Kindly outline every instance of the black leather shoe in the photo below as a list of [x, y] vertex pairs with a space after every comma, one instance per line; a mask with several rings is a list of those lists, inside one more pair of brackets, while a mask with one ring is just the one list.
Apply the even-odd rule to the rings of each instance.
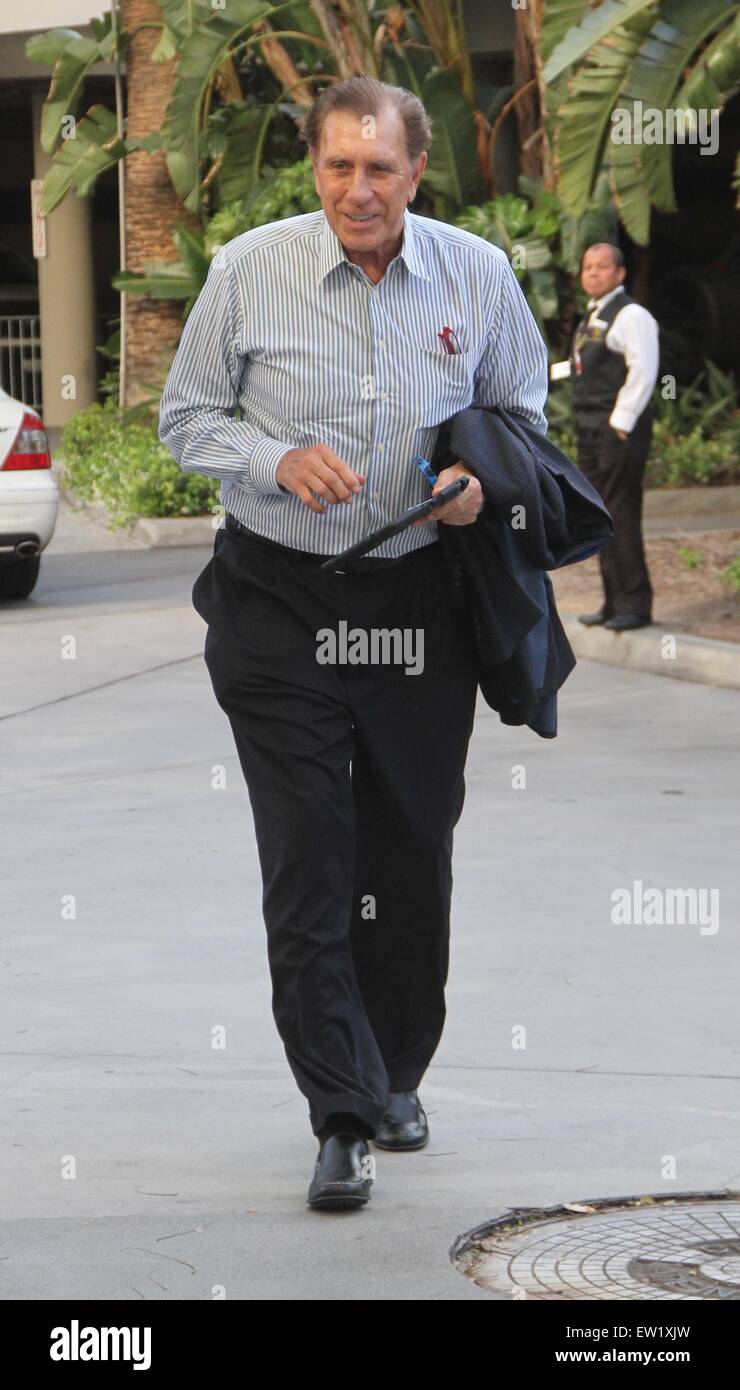
[[402, 1150], [412, 1150], [424, 1147], [430, 1138], [427, 1117], [419, 1101], [416, 1090], [390, 1094], [387, 1108], [379, 1124], [372, 1142], [383, 1149]]
[[320, 1148], [308, 1194], [308, 1202], [311, 1206], [324, 1209], [339, 1209], [359, 1206], [368, 1202], [373, 1178], [370, 1174], [374, 1160], [370, 1154], [367, 1141], [350, 1134], [342, 1133], [328, 1137]]
[[601, 625], [607, 623], [610, 615], [602, 609], [597, 612], [588, 614], [580, 614], [577, 620], [584, 625], [589, 626]]
[[640, 628], [651, 625], [652, 618], [628, 613], [626, 614], [616, 614], [604, 624], [606, 628], [616, 631], [622, 631]]

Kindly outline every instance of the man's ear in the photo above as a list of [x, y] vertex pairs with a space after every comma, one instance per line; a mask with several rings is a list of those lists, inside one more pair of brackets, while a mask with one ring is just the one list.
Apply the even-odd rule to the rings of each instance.
[[319, 191], [316, 185], [317, 163], [317, 152], [313, 149], [309, 149], [308, 153], [311, 160], [313, 174], [317, 195]]
[[423, 151], [413, 167], [411, 176], [414, 185], [413, 190], [408, 199], [409, 203], [413, 201], [418, 190], [418, 186], [428, 161], [427, 151]]

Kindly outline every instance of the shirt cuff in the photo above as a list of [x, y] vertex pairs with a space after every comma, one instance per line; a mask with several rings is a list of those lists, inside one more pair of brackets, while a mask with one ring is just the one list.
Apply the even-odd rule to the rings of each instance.
[[249, 489], [255, 492], [282, 495], [290, 495], [288, 490], [277, 482], [276, 475], [278, 465], [282, 457], [292, 446], [265, 436], [253, 449], [248, 466], [240, 479]]
[[625, 407], [615, 406], [609, 419], [609, 422], [613, 429], [630, 433], [634, 426], [636, 420], [636, 416], [634, 412]]

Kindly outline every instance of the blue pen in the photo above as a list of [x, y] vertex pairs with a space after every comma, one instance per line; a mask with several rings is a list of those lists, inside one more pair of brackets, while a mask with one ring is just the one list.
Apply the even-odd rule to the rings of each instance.
[[433, 486], [438, 482], [438, 477], [433, 471], [431, 463], [422, 456], [417, 456], [412, 460], [419, 468], [429, 483]]

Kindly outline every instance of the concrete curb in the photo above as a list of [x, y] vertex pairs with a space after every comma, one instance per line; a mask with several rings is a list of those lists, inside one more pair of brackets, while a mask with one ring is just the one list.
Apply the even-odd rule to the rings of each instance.
[[623, 632], [613, 632], [601, 627], [586, 627], [578, 621], [576, 614], [561, 611], [560, 616], [576, 657], [654, 674], [730, 688], [740, 689], [740, 644], [672, 632], [670, 628], [657, 623], [645, 628]]
[[[129, 526], [119, 528], [121, 534], [147, 548], [152, 548], [212, 546], [217, 528], [223, 518], [220, 513], [192, 517], [152, 518], [139, 518]], [[73, 511], [82, 513], [110, 531], [110, 516], [104, 504], [99, 501], [90, 502], [80, 499], [67, 490], [61, 478], [57, 475], [57, 483], [61, 495]]]
[[221, 519], [218, 514], [188, 518], [184, 517], [164, 518], [138, 518], [130, 533], [133, 539], [151, 548], [203, 546], [213, 546], [216, 530]]
[[646, 519], [677, 520], [691, 520], [696, 517], [710, 515], [720, 512], [725, 514], [740, 513], [740, 485], [733, 484], [725, 486], [699, 486], [691, 488], [658, 488], [646, 489], [644, 493], [643, 514]]

